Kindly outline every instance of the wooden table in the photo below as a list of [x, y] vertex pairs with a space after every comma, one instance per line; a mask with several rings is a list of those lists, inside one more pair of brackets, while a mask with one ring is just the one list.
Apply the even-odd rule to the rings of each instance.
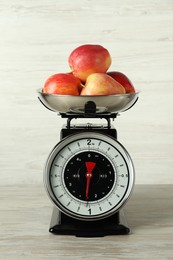
[[52, 210], [52, 205], [47, 196], [43, 186], [9, 186], [5, 187], [1, 186], [0, 191], [0, 196], [1, 200], [0, 205], [0, 259], [4, 260], [39, 259], [56, 259], [61, 260], [72, 259], [76, 260], [81, 259], [131, 259], [135, 260], [148, 259], [156, 259], [158, 260], [173, 259], [173, 185], [136, 185], [133, 195], [127, 204], [124, 210], [131, 230], [131, 234], [123, 236], [109, 236], [98, 238], [79, 238], [72, 236], [57, 236], [50, 233], [48, 231]]

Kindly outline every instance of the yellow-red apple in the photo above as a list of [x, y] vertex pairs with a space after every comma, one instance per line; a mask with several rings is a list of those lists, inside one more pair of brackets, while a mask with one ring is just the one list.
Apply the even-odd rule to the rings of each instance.
[[106, 95], [121, 94], [125, 94], [125, 90], [123, 86], [108, 75], [104, 73], [95, 73], [88, 76], [85, 86], [82, 90], [80, 95]]
[[47, 79], [44, 85], [43, 92], [44, 93], [51, 94], [70, 95], [79, 95], [79, 93], [81, 81], [73, 75], [69, 73], [59, 73], [51, 76]]
[[106, 73], [111, 64], [111, 58], [110, 54], [107, 49], [100, 45], [88, 44], [80, 46], [73, 50], [68, 59], [68, 62], [71, 69], [74, 75], [79, 78], [82, 82], [85, 82], [87, 78], [90, 74], [97, 73]]
[[125, 88], [127, 94], [128, 93], [135, 93], [135, 89], [132, 83], [128, 77], [124, 74], [122, 72], [114, 71], [110, 71], [112, 72], [107, 72], [107, 75], [111, 76], [113, 78], [117, 81]]

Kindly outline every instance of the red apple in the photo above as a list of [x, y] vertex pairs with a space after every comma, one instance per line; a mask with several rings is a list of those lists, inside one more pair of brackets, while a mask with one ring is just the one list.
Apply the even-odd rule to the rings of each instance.
[[105, 73], [96, 73], [92, 74], [88, 77], [84, 88], [82, 89], [81, 93], [82, 97], [84, 95], [106, 95], [121, 94], [125, 94], [125, 90], [123, 86]]
[[117, 81], [125, 88], [127, 94], [128, 93], [135, 93], [135, 89], [132, 83], [128, 77], [124, 74], [120, 72], [116, 71], [110, 71], [112, 72], [107, 72], [107, 75], [111, 76], [113, 78]]
[[106, 73], [111, 64], [111, 57], [107, 49], [106, 49], [100, 45], [87, 44], [85, 45], [80, 46], [73, 50], [69, 57], [68, 62], [71, 69], [74, 75], [79, 78], [82, 82], [85, 82], [87, 78], [90, 74], [97, 73]]
[[70, 95], [79, 95], [79, 92], [81, 81], [73, 75], [68, 73], [58, 73], [60, 74], [56, 74], [49, 77], [45, 83], [43, 90], [43, 93], [51, 94]]

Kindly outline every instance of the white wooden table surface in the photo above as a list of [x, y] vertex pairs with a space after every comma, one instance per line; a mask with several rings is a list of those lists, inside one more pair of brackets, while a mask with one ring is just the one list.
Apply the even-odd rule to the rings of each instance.
[[78, 238], [74, 236], [57, 236], [48, 232], [52, 209], [52, 205], [47, 196], [42, 186], [23, 186], [8, 187], [1, 187], [0, 192], [1, 203], [0, 204], [0, 259], [5, 260], [24, 260], [47, 259], [51, 260], [56, 259], [61, 260], [76, 259], [88, 259], [93, 260], [98, 259], [110, 259], [114, 260], [125, 259], [140, 260], [144, 259], [169, 260], [173, 259], [173, 185], [137, 185], [133, 195], [128, 203], [125, 207], [125, 215], [131, 231], [131, 235], [115, 236], [109, 236], [98, 238]]

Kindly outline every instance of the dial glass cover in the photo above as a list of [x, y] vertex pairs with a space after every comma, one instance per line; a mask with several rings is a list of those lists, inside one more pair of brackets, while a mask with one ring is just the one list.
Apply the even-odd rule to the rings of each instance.
[[111, 137], [103, 134], [90, 132], [84, 133], [82, 132], [65, 138], [59, 143], [55, 147], [50, 154], [45, 167], [44, 178], [46, 188], [51, 199], [58, 208], [65, 213], [70, 216], [78, 219], [93, 220], [104, 218], [118, 211], [125, 203], [131, 194], [134, 182], [134, 170], [132, 161], [129, 155], [123, 146], [117, 141]]

